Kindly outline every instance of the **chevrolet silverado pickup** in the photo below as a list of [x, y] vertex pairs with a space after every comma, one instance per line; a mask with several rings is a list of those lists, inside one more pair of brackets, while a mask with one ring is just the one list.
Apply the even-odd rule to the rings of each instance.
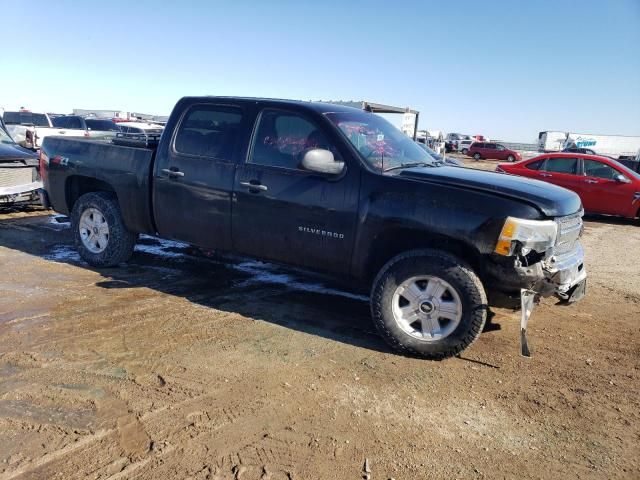
[[442, 164], [384, 119], [370, 112], [331, 104], [265, 99], [218, 97], [185, 97], [177, 103], [161, 136], [140, 146], [47, 136], [41, 150], [40, 163], [45, 189], [42, 200], [59, 212], [70, 215], [76, 247], [85, 262], [96, 267], [114, 267], [131, 258], [138, 235], [144, 233], [187, 242], [206, 249], [226, 251], [337, 276], [354, 289], [369, 292], [373, 322], [382, 337], [396, 350], [437, 360], [459, 354], [478, 337], [486, 321], [490, 300], [500, 294], [524, 298], [524, 292], [576, 302], [584, 295], [586, 278], [581, 244], [582, 208], [579, 197], [569, 190], [534, 180]]

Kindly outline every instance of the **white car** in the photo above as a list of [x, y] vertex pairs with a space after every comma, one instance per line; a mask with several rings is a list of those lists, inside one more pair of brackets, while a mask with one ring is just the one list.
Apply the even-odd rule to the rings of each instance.
[[5, 111], [3, 115], [3, 120], [7, 131], [16, 143], [22, 147], [35, 150], [39, 149], [43, 139], [47, 136], [55, 134], [58, 130], [53, 127], [50, 117], [45, 113], [35, 113], [24, 110], [18, 111]]
[[467, 139], [465, 140], [461, 140], [458, 142], [457, 151], [461, 153], [466, 155], [470, 147], [475, 141], [476, 140], [471, 139]]
[[52, 118], [52, 122], [56, 130], [55, 135], [63, 135], [67, 137], [80, 137], [105, 140], [113, 138], [119, 131], [117, 124], [110, 119], [91, 117], [84, 117], [76, 115], [65, 115]]

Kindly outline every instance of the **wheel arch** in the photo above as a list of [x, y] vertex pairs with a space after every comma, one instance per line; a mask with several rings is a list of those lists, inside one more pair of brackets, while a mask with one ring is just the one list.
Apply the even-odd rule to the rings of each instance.
[[468, 263], [480, 277], [482, 261], [481, 255], [475, 247], [460, 240], [455, 239], [448, 236], [412, 228], [400, 227], [386, 230], [373, 241], [366, 263], [366, 282], [370, 286], [378, 273], [387, 262], [398, 255], [412, 250], [431, 249], [443, 251], [453, 255]]
[[67, 178], [65, 184], [65, 200], [69, 213], [73, 210], [74, 205], [81, 196], [88, 193], [101, 191], [113, 193], [117, 199], [117, 194], [114, 188], [109, 183], [102, 180], [91, 177], [78, 175], [74, 175]]

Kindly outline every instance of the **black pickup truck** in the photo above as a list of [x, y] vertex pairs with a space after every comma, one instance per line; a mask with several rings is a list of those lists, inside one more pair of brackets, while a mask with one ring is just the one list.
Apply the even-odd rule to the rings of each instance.
[[185, 97], [177, 103], [157, 144], [136, 147], [65, 138], [46, 137], [41, 150], [41, 171], [45, 188], [43, 200], [59, 212], [71, 215], [75, 242], [82, 258], [95, 267], [112, 267], [129, 260], [140, 232], [183, 241], [208, 249], [227, 251], [331, 274], [358, 290], [370, 292], [372, 317], [381, 335], [396, 349], [430, 358], [443, 358], [458, 354], [478, 337], [486, 321], [489, 303], [498, 293], [518, 297], [522, 290], [574, 302], [583, 295], [586, 276], [579, 237], [582, 231], [582, 210], [579, 196], [567, 190], [531, 179], [443, 165], [380, 116], [361, 110], [328, 104], [266, 99], [215, 97]]

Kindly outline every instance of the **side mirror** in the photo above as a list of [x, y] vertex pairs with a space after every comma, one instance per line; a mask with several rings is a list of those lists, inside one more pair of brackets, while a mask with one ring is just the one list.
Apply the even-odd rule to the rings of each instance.
[[614, 180], [619, 183], [630, 183], [630, 181], [628, 178], [621, 174], [617, 174], [614, 176]]
[[324, 174], [337, 175], [341, 173], [344, 169], [344, 162], [335, 161], [333, 154], [330, 150], [316, 148], [307, 151], [304, 155], [301, 164], [302, 168], [310, 171]]

